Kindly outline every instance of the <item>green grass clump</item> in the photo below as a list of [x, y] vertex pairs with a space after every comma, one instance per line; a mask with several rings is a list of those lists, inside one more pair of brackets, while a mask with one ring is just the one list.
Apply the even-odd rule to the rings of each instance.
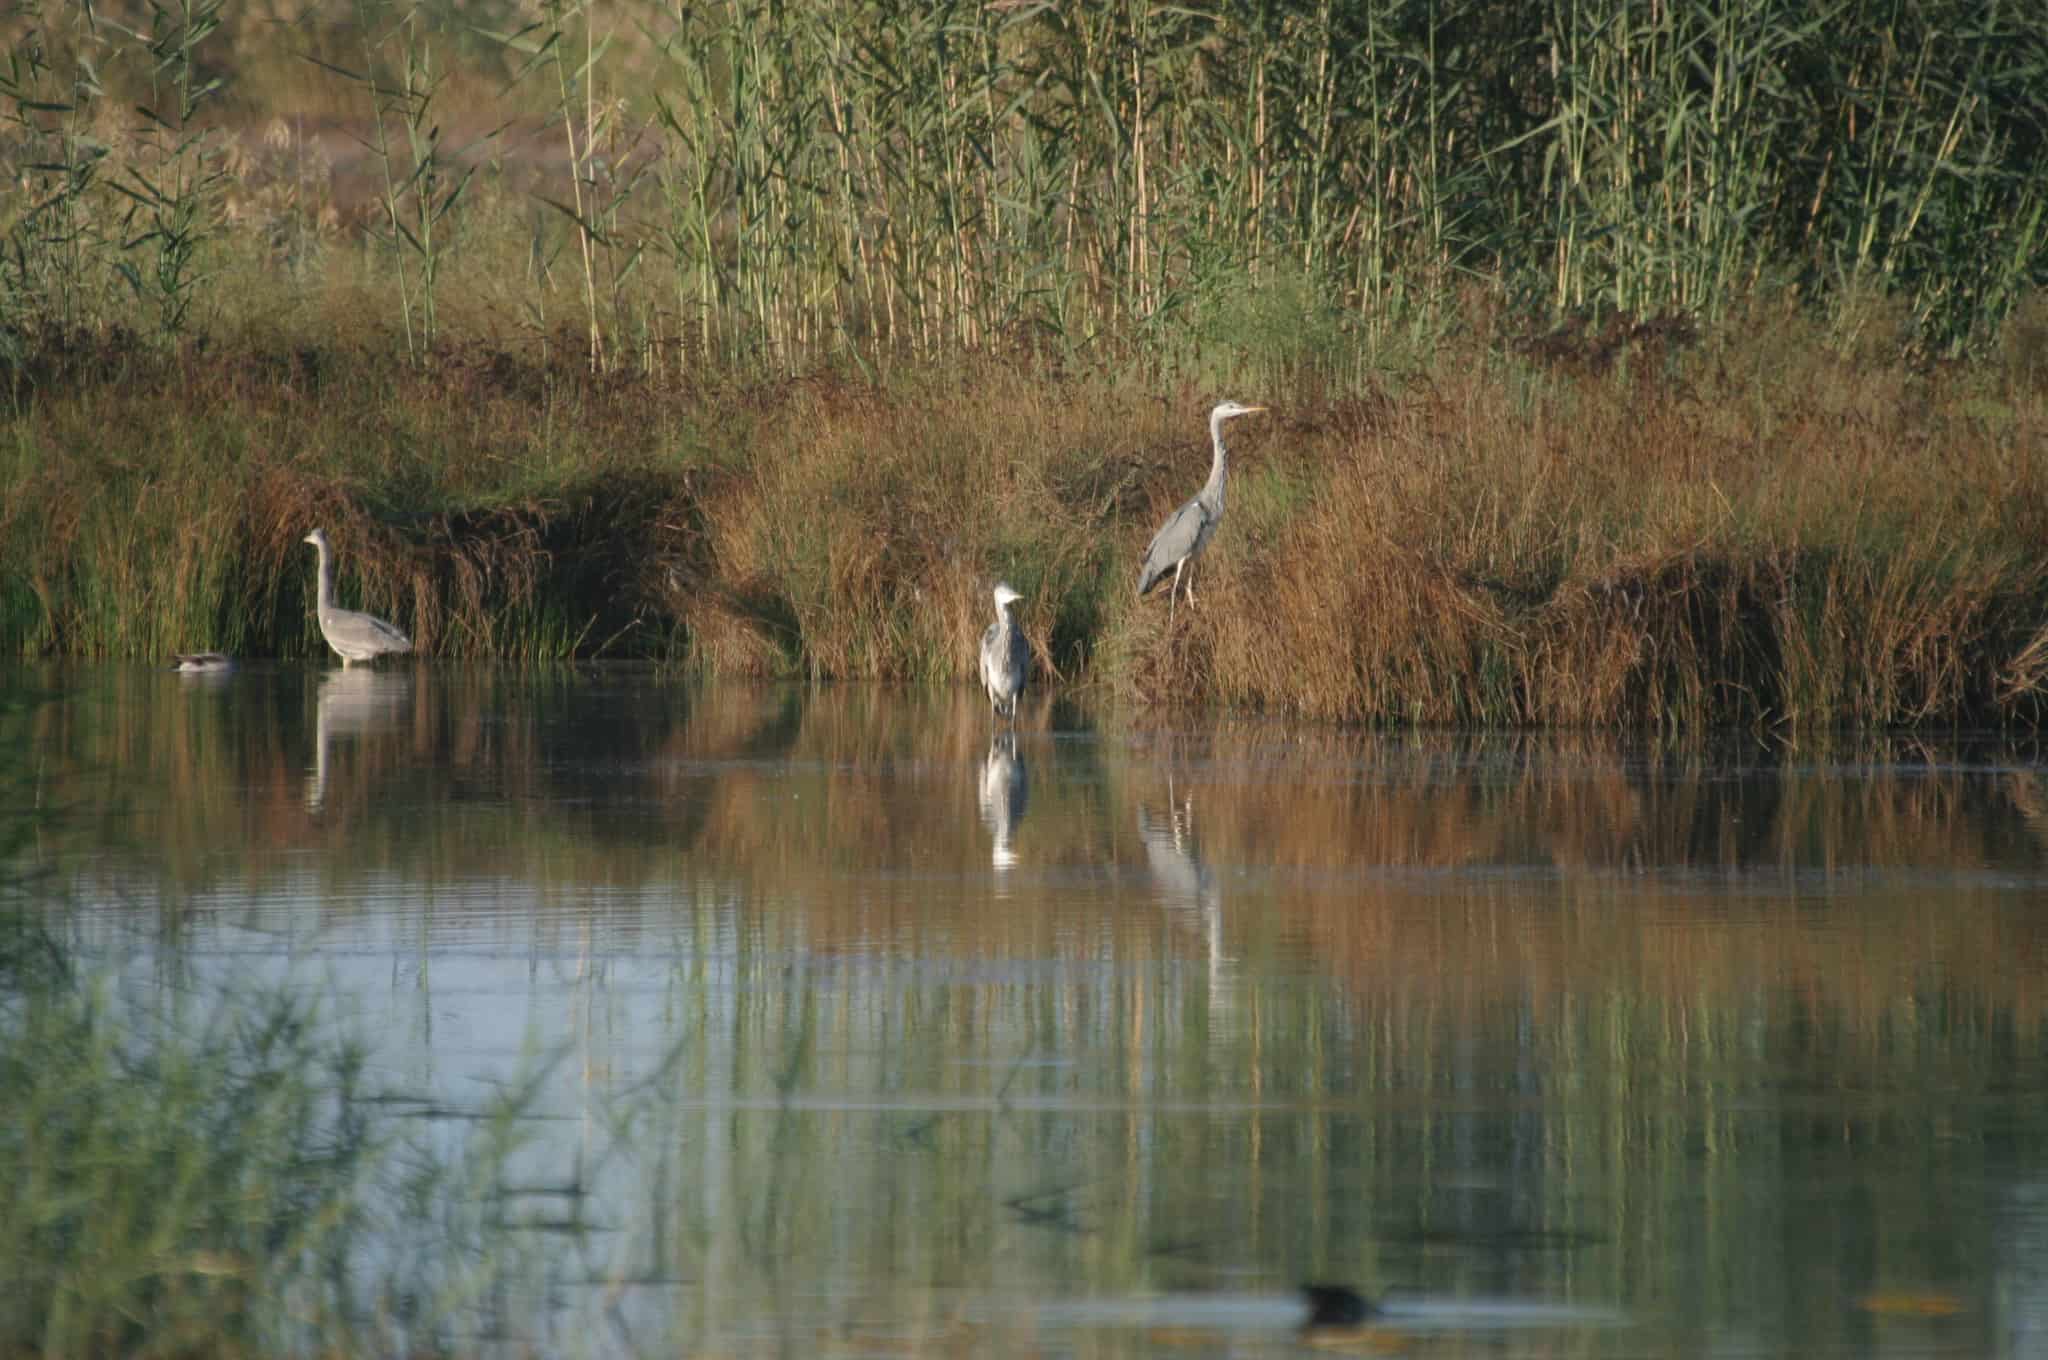
[[11, 1351], [59, 1355], [263, 1353], [284, 1344], [292, 1312], [345, 1324], [352, 1313], [350, 1253], [376, 1148], [362, 1118], [359, 1060], [347, 1050], [322, 1051], [309, 1037], [303, 1017], [281, 1002], [194, 1039], [141, 1042], [106, 999], [64, 996], [33, 1003], [0, 1037], [0, 1081], [17, 1131], [0, 1143], [0, 1169], [11, 1192], [0, 1244], [10, 1283], [0, 1314], [0, 1334]]
[[304, 1006], [279, 994], [220, 998], [221, 1015], [196, 1032], [165, 1016], [144, 1014], [99, 989], [30, 985], [10, 966], [0, 1031], [0, 1094], [11, 1114], [0, 1152], [7, 1197], [0, 1223], [0, 1344], [11, 1354], [208, 1356], [379, 1352], [433, 1347], [475, 1328], [474, 1309], [521, 1261], [516, 1234], [487, 1227], [496, 1177], [513, 1143], [514, 1116], [500, 1110], [456, 1157], [402, 1139], [365, 1077], [360, 1049], [323, 1038]]

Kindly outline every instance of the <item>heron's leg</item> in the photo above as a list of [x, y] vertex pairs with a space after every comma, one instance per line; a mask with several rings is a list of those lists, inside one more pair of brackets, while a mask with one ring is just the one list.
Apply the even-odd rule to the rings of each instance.
[[1195, 572], [1192, 556], [1184, 561], [1187, 568], [1187, 580], [1186, 593], [1192, 607], [1197, 602], [1193, 590], [1193, 579]]

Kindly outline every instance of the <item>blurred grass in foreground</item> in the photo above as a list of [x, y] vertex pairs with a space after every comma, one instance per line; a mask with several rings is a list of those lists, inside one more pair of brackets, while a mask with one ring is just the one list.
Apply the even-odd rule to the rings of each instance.
[[0, 1345], [8, 1354], [61, 1356], [429, 1353], [476, 1330], [479, 1311], [520, 1269], [517, 1235], [487, 1227], [500, 1174], [520, 1139], [518, 1092], [489, 1107], [461, 1139], [435, 1147], [403, 1124], [365, 1079], [361, 1047], [332, 1037], [311, 1004], [279, 990], [188, 999], [150, 983], [127, 996], [117, 973], [85, 975], [61, 938], [64, 907], [35, 868], [38, 833], [59, 817], [23, 812], [38, 805], [21, 710], [0, 712], [0, 937], [0, 1101], [10, 1113], [1, 1142]]

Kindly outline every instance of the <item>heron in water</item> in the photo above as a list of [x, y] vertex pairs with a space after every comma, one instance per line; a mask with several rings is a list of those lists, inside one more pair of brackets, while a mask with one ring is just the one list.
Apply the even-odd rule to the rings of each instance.
[[1212, 409], [1209, 422], [1213, 448], [1212, 466], [1208, 480], [1199, 493], [1174, 511], [1151, 540], [1138, 580], [1137, 594], [1142, 598], [1171, 570], [1173, 577], [1170, 593], [1169, 622], [1186, 572], [1188, 597], [1193, 604], [1192, 579], [1193, 561], [1213, 535], [1224, 513], [1228, 463], [1222, 428], [1226, 421], [1265, 410], [1263, 406], [1247, 406], [1227, 399]]
[[381, 654], [410, 652], [414, 646], [407, 636], [392, 625], [369, 614], [340, 608], [333, 603], [331, 549], [323, 530], [317, 527], [302, 540], [314, 546], [318, 555], [317, 616], [320, 629], [329, 646], [344, 659], [344, 668], [357, 661], [370, 662]]
[[1006, 582], [996, 584], [992, 592], [998, 618], [983, 633], [980, 650], [980, 674], [995, 717], [1007, 716], [1014, 727], [1017, 706], [1028, 681], [1030, 648], [1014, 617], [1013, 606], [1023, 597]]

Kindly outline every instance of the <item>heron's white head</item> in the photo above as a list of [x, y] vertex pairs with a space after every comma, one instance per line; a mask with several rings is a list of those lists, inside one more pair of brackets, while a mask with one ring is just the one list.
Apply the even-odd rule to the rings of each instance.
[[1211, 421], [1217, 424], [1236, 417], [1263, 412], [1268, 408], [1261, 406], [1245, 405], [1233, 400], [1224, 400], [1214, 407], [1211, 414]]
[[992, 592], [996, 607], [1000, 614], [1012, 604], [1020, 600], [1024, 597], [1006, 582], [999, 582], [994, 588]]
[[304, 537], [303, 542], [322, 548], [327, 547], [327, 540], [323, 529], [317, 527]]

